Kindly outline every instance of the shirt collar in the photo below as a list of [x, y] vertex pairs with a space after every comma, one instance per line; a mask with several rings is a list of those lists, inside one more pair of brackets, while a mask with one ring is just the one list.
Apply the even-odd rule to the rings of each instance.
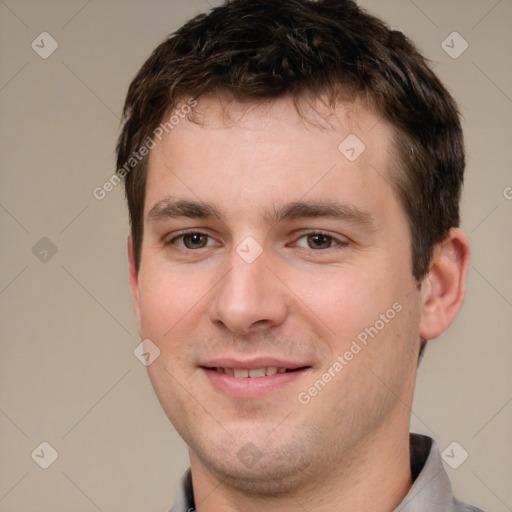
[[413, 484], [405, 497], [399, 505], [393, 512], [428, 512], [434, 510], [441, 510], [445, 512], [478, 512], [478, 509], [471, 507], [460, 502], [453, 496], [451, 485], [443, 465], [439, 450], [435, 442], [429, 437], [417, 434], [410, 434], [410, 455]]

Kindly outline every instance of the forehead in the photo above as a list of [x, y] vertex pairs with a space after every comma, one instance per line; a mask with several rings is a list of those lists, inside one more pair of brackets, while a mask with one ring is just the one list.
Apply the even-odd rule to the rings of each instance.
[[223, 201], [243, 195], [250, 201], [277, 200], [285, 195], [290, 200], [297, 200], [299, 195], [332, 192], [356, 193], [363, 202], [375, 196], [376, 188], [389, 188], [392, 134], [391, 127], [358, 101], [338, 104], [333, 109], [320, 99], [299, 104], [300, 114], [291, 98], [283, 98], [256, 104], [240, 103], [217, 97], [200, 98], [189, 116], [181, 118], [162, 138], [150, 152], [146, 196], [146, 212], [166, 194], [174, 194], [196, 200], [195, 194], [205, 195], [200, 199]]
[[[221, 95], [201, 97], [184, 120], [175, 127], [175, 131], [182, 132], [194, 129], [194, 125], [203, 129], [216, 130], [228, 130], [234, 128], [259, 137], [264, 136], [265, 132], [271, 138], [277, 129], [282, 137], [288, 134], [294, 137], [300, 132], [314, 136], [331, 136], [337, 138], [344, 133], [359, 133], [367, 138], [376, 126], [381, 125], [375, 134], [381, 139], [392, 132], [392, 127], [359, 99], [351, 101], [337, 101], [336, 105], [331, 105], [327, 97], [302, 97], [296, 101], [289, 96], [256, 102], [239, 102]], [[187, 100], [183, 100], [170, 115], [180, 110]]]

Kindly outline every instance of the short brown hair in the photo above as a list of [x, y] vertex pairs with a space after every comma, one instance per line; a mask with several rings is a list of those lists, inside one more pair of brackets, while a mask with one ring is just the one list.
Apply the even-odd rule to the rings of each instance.
[[393, 126], [395, 135], [395, 151], [397, 170], [393, 171], [396, 193], [407, 215], [411, 234], [413, 273], [418, 282], [427, 274], [435, 245], [442, 241], [450, 228], [459, 225], [459, 205], [465, 162], [462, 131], [456, 103], [409, 39], [361, 9], [351, 0], [232, 0], [206, 14], [196, 16], [156, 48], [130, 85], [123, 112], [124, 122], [117, 146], [117, 170], [124, 175], [136, 264], [140, 265], [143, 231], [143, 218], [147, 164], [147, 157], [136, 161], [127, 173], [126, 164], [160, 124], [165, 113], [175, 108], [184, 97], [198, 98], [205, 94], [227, 94], [239, 102], [259, 102], [290, 95], [296, 103], [303, 97], [325, 95], [333, 107], [339, 99], [362, 99], [374, 112]]

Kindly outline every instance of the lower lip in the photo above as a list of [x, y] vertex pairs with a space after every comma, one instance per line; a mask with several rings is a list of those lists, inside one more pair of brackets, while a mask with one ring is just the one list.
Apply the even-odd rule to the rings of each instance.
[[310, 369], [306, 368], [289, 372], [279, 373], [270, 376], [250, 378], [238, 378], [213, 370], [202, 368], [202, 371], [205, 373], [213, 387], [230, 396], [237, 398], [255, 398], [262, 397], [301, 378]]

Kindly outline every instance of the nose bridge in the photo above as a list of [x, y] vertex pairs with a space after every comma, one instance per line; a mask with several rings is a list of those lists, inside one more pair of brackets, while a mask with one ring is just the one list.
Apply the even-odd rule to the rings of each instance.
[[251, 247], [251, 240], [246, 243], [242, 242], [232, 253], [230, 259], [230, 270], [216, 288], [215, 298], [212, 304], [211, 319], [216, 324], [222, 324], [231, 331], [241, 334], [252, 332], [257, 329], [266, 328], [282, 323], [286, 315], [286, 297], [279, 283], [270, 271], [268, 267], [271, 263], [269, 255], [262, 249], [255, 255], [255, 247]]

